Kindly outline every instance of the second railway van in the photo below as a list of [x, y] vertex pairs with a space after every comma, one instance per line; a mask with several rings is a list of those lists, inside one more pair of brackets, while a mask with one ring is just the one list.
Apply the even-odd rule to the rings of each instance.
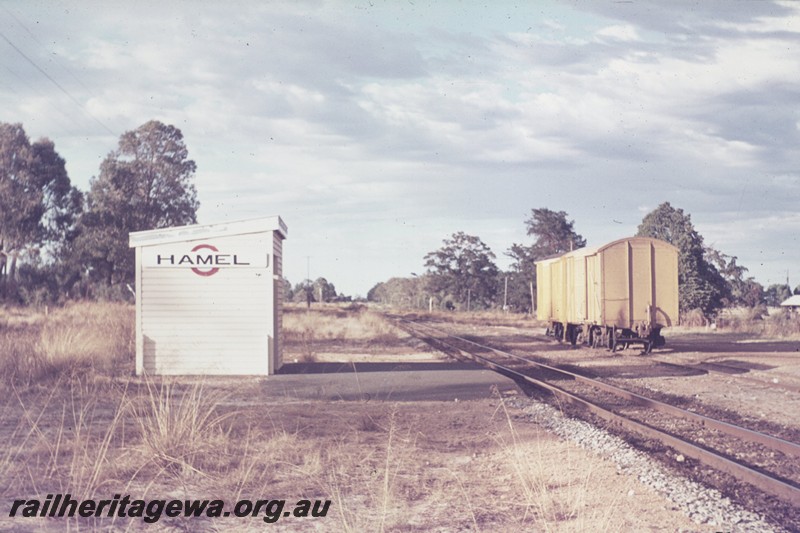
[[548, 334], [572, 344], [582, 343], [597, 347], [605, 346], [611, 351], [640, 343], [647, 354], [654, 347], [662, 346], [666, 341], [661, 334], [662, 328], [678, 324], [678, 249], [664, 241], [642, 237], [632, 237], [618, 240], [597, 248], [583, 248], [537, 262], [537, 317], [548, 322]]

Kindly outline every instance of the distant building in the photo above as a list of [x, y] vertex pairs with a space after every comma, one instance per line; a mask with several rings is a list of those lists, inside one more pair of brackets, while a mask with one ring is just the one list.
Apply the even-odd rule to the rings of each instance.
[[780, 303], [781, 307], [796, 311], [800, 308], [800, 295], [795, 295]]

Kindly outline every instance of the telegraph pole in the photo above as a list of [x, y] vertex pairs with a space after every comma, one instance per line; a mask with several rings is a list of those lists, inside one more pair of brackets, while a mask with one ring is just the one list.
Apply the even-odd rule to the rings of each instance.
[[508, 281], [508, 276], [505, 276], [504, 297], [504, 301], [503, 310], [507, 312], [507, 301]]
[[535, 304], [534, 293], [533, 282], [531, 281], [529, 282], [531, 301], [531, 312], [532, 316], [536, 316], [535, 313]]
[[307, 256], [307, 274], [305, 292], [306, 290], [307, 304], [307, 310], [310, 310], [312, 297], [313, 297], [313, 286], [311, 282], [310, 275], [310, 256]]

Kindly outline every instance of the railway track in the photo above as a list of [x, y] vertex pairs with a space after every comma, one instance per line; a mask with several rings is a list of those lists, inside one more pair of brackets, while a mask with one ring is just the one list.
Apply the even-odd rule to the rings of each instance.
[[674, 450], [679, 454], [715, 469], [780, 500], [794, 509], [800, 509], [800, 445], [792, 442], [683, 409], [624, 389], [615, 385], [547, 364], [456, 335], [425, 323], [393, 317], [402, 329], [450, 355], [465, 356], [487, 367], [511, 377], [552, 393], [559, 401], [580, 406], [611, 425], [660, 443]]

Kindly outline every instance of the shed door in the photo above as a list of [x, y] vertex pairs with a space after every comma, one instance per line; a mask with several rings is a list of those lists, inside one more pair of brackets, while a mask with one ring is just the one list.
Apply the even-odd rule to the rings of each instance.
[[609, 326], [614, 325], [618, 327], [629, 327], [630, 321], [629, 280], [628, 246], [626, 241], [605, 249], [602, 253], [602, 279], [604, 300], [603, 301], [603, 309], [604, 323]]
[[651, 320], [648, 308], [653, 305], [654, 295], [654, 253], [652, 244], [648, 241], [639, 241], [633, 240], [629, 243], [630, 263], [630, 285], [631, 305], [630, 312], [632, 321], [638, 322], [643, 321], [647, 322]]

